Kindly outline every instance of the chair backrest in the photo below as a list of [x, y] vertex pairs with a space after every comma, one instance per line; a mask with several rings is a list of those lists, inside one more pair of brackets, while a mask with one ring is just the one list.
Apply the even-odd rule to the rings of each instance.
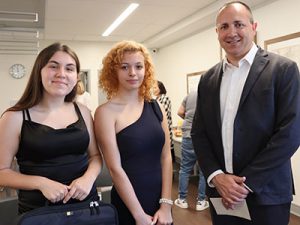
[[108, 168], [107, 168], [105, 163], [104, 162], [103, 160], [103, 167], [100, 174], [98, 176], [95, 182], [95, 183], [97, 187], [101, 187], [112, 186], [113, 182], [112, 184], [112, 179], [109, 172]]
[[10, 199], [4, 200], [0, 202], [0, 225], [8, 225], [13, 224], [13, 221], [15, 221], [18, 215], [18, 199], [16, 198], [12, 198]]

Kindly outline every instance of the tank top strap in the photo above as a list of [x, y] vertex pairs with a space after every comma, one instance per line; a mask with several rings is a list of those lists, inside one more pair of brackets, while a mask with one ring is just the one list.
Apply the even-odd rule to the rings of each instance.
[[73, 102], [75, 109], [75, 110], [77, 114], [81, 121], [82, 119], [83, 121], [83, 117], [79, 108], [76, 102]]
[[163, 115], [160, 107], [157, 101], [153, 99], [153, 100], [150, 101], [150, 103], [154, 112], [156, 116], [160, 122], [163, 120]]
[[30, 114], [28, 109], [24, 109], [23, 111], [22, 109], [23, 119], [24, 120], [32, 121], [31, 120]]

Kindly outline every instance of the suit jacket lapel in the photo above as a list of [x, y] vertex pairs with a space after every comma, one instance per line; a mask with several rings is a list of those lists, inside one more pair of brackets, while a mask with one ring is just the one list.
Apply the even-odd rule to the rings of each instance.
[[260, 75], [263, 71], [269, 60], [266, 58], [267, 54], [267, 53], [260, 48], [259, 48], [252, 65], [249, 72], [241, 97], [239, 107], [239, 109], [244, 102], [250, 92], [250, 91], [259, 77]]
[[222, 79], [223, 73], [223, 63], [221, 62], [218, 67], [216, 73], [217, 77], [216, 75], [214, 82], [215, 80], [215, 86], [216, 94], [215, 98], [216, 98], [215, 102], [215, 106], [216, 110], [214, 111], [217, 113], [217, 117], [216, 115], [219, 130], [221, 130], [222, 123], [221, 121], [220, 98], [220, 87]]

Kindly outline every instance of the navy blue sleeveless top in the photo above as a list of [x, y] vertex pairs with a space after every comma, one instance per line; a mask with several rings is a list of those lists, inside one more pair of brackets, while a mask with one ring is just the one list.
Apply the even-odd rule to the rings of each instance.
[[[150, 102], [144, 102], [144, 106], [143, 111], [139, 119], [116, 134], [117, 142], [120, 154], [122, 167], [126, 173], [132, 185], [136, 195], [144, 211], [148, 214], [153, 216], [155, 212], [160, 208], [159, 199], [161, 198], [162, 180], [161, 153], [165, 142], [165, 135], [161, 124], [163, 117], [162, 113], [158, 104], [155, 100]], [[111, 201], [115, 206], [118, 212], [119, 220], [119, 225], [134, 225], [135, 221], [128, 209], [116, 191], [114, 186], [111, 193]]]
[[[88, 156], [87, 151], [90, 139], [89, 138], [89, 134], [79, 108], [75, 102], [74, 105], [75, 110], [78, 116], [78, 120], [65, 128], [57, 129], [32, 121], [28, 109], [23, 111], [23, 121], [20, 138], [19, 149], [16, 157], [19, 165], [19, 169], [22, 174], [42, 176], [62, 183], [68, 185], [75, 179], [83, 175], [88, 167]], [[18, 194], [19, 200], [19, 214], [29, 210], [40, 207], [45, 205], [46, 199], [39, 190], [19, 190]], [[95, 186], [88, 197], [97, 194]], [[71, 203], [78, 200], [71, 199], [68, 203]]]

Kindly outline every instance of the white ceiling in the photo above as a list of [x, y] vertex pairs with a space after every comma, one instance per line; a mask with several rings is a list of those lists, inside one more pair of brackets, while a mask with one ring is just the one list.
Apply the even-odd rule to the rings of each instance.
[[[14, 22], [0, 21], [0, 29], [21, 28], [28, 27], [31, 29], [39, 29], [40, 35], [39, 39], [62, 40], [92, 41], [107, 42], [114, 42], [126, 39], [131, 39], [145, 44], [150, 48], [160, 48], [166, 46], [214, 25], [214, 20], [217, 11], [227, 0], [137, 0], [133, 1], [127, 0], [0, 0], [0, 11], [38, 12], [39, 16], [39, 23]], [[108, 37], [102, 37], [101, 35], [104, 31], [113, 21], [132, 1], [140, 4], [136, 11], [118, 28]], [[277, 0], [243, 0], [253, 8], [257, 8]]]

